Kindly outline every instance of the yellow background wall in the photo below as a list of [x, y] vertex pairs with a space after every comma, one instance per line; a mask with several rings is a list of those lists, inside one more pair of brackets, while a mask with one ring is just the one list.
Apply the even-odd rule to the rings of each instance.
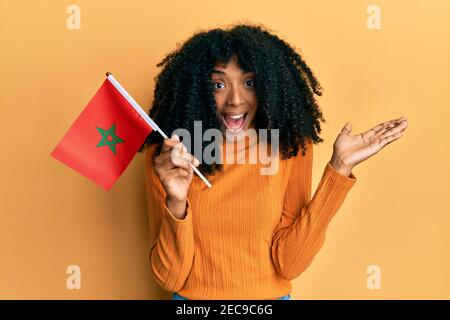
[[[325, 244], [308, 270], [293, 282], [293, 299], [369, 299], [450, 298], [449, 114], [450, 34], [450, 0], [413, 1], [254, 1], [86, 1], [26, 1], [0, 0], [0, 145], [0, 299], [166, 299], [171, 295], [161, 290], [153, 279], [148, 261], [149, 233], [145, 196], [142, 154], [138, 154], [111, 191], [106, 192], [92, 182], [50, 157], [50, 153], [102, 83], [106, 71], [111, 71], [141, 106], [148, 111], [153, 97], [155, 66], [166, 54], [197, 31], [239, 22], [262, 23], [297, 48], [312, 68], [324, 88], [324, 96], [318, 100], [328, 122], [323, 127], [324, 143], [315, 148], [313, 192], [331, 155], [334, 139], [347, 120], [353, 124], [353, 132], [358, 133], [386, 120], [406, 115], [410, 125], [402, 138], [354, 169], [358, 181], [329, 227]], [[67, 7], [72, 4], [79, 6], [81, 13], [81, 29], [72, 31], [66, 27]], [[78, 265], [81, 269], [81, 290], [69, 290], [66, 286], [68, 265]], [[365, 25], [370, 14], [366, 10], [372, 4], [381, 8], [381, 30], [371, 30]], [[381, 271], [381, 289], [369, 290], [367, 284], [369, 265], [378, 265]]]

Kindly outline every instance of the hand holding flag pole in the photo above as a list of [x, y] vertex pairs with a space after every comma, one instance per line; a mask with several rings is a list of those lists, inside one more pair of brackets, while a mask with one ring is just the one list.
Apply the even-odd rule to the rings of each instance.
[[[127, 92], [119, 83], [110, 72], [107, 72], [106, 75], [108, 79], [114, 86], [125, 98], [135, 109], [142, 117], [152, 129], [158, 131], [164, 138], [168, 139], [168, 137], [150, 117], [146, 113], [139, 105]], [[193, 164], [189, 164], [194, 171], [204, 182], [208, 187], [212, 187], [210, 183]]]
[[[146, 138], [154, 130], [158, 131], [164, 138], [168, 137], [108, 71], [106, 80], [52, 152], [51, 156], [65, 164], [101, 186], [108, 191], [127, 167]], [[208, 187], [212, 186], [193, 164], [189, 164], [193, 170], [204, 182]]]

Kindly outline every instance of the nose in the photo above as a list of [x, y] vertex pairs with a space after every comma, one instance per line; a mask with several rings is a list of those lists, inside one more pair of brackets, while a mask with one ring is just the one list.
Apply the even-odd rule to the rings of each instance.
[[239, 87], [233, 86], [229, 91], [227, 99], [227, 105], [237, 107], [243, 104], [245, 100], [244, 98], [244, 94]]

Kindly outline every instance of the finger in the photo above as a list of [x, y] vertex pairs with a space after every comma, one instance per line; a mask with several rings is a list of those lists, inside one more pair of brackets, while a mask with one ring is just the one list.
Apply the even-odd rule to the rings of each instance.
[[395, 119], [390, 121], [385, 128], [385, 130], [389, 130], [398, 126], [402, 123], [404, 123], [404, 117], [400, 117], [402, 118]]
[[165, 152], [167, 153], [162, 153], [157, 157], [154, 160], [155, 170], [162, 171], [167, 171], [172, 169], [176, 167], [177, 166], [173, 163], [172, 162], [170, 152]]
[[375, 136], [383, 132], [392, 125], [393, 121], [395, 121], [396, 120], [391, 120], [382, 123], [378, 125], [372, 129], [373, 135], [374, 136]]
[[402, 117], [388, 121], [381, 123], [368, 131], [366, 132], [370, 134], [369, 131], [371, 132], [372, 136], [378, 134], [387, 128], [394, 125], [396, 123], [402, 122], [404, 118], [405, 119], [407, 118], [403, 116]]
[[347, 122], [344, 126], [341, 131], [342, 134], [345, 134], [350, 135], [352, 128], [352, 127], [351, 123], [349, 123]]
[[400, 132], [402, 132], [406, 129], [408, 125], [406, 120], [399, 123], [394, 124], [392, 127], [387, 127], [384, 132], [382, 132], [378, 135], [376, 136], [380, 139], [382, 139], [390, 135], [396, 134]]
[[177, 152], [183, 151], [187, 151], [186, 147], [179, 141], [175, 139], [171, 138], [173, 139], [164, 139], [160, 154], [157, 158], [161, 161], [165, 161], [166, 159], [170, 157], [170, 155], [171, 151], [175, 148], [177, 148]]
[[177, 145], [180, 142], [170, 139], [167, 138], [163, 140], [162, 148], [161, 149], [161, 153], [167, 152], [169, 151]]
[[166, 171], [162, 174], [162, 179], [167, 182], [178, 178], [183, 177], [188, 178], [190, 175], [190, 173], [183, 169], [179, 168], [173, 168], [173, 169]]
[[361, 136], [364, 144], [369, 143], [375, 139], [376, 137], [385, 132], [392, 120], [390, 121], [384, 122], [370, 129], [365, 132], [361, 133]]
[[187, 169], [187, 168], [192, 169], [191, 164], [197, 166], [199, 165], [199, 161], [189, 153], [185, 152], [178, 147], [172, 148], [172, 152], [170, 152], [171, 156], [171, 162], [176, 166]]
[[[374, 127], [363, 133], [361, 133], [361, 138], [362, 136], [363, 143], [370, 143], [371, 141], [375, 141], [378, 137], [385, 133], [392, 128], [396, 127], [397, 126], [401, 126], [402, 130], [401, 131], [405, 130], [407, 126], [407, 122], [406, 118], [407, 117], [403, 116], [402, 117], [385, 122], [382, 123]], [[405, 127], [402, 126], [405, 125]]]
[[167, 161], [168, 158], [170, 158], [170, 152], [164, 152], [166, 153], [161, 153], [153, 159], [155, 165], [160, 165]]
[[185, 161], [184, 159], [177, 156], [173, 156], [173, 152], [167, 152], [164, 154], [162, 154], [160, 159], [156, 160], [157, 165], [159, 170], [167, 171], [178, 167], [186, 170], [190, 170], [190, 161]]
[[196, 167], [200, 164], [199, 160], [196, 157], [189, 153], [185, 152], [183, 152], [181, 156], [181, 159], [187, 163], [190, 164], [194, 165]]
[[406, 117], [402, 117], [400, 118], [396, 121], [394, 122], [394, 126], [399, 126], [405, 124], [406, 124], [406, 125], [405, 129], [407, 126], [408, 122]]
[[181, 155], [177, 155], [181, 147], [176, 147], [170, 152], [163, 153], [154, 159], [155, 166], [157, 166], [157, 170], [162, 171], [168, 171], [178, 167], [182, 168], [191, 172], [192, 169], [191, 164], [197, 167], [200, 163], [196, 158], [189, 153], [185, 152]]
[[397, 133], [387, 136], [381, 139], [379, 145], [380, 143], [380, 148], [382, 148], [387, 145], [398, 139], [402, 136], [402, 134], [401, 132], [397, 132]]
[[408, 127], [408, 122], [406, 118], [404, 117], [405, 118], [394, 123], [394, 127], [398, 127], [402, 129], [400, 130], [403, 131]]
[[173, 163], [174, 162], [175, 164], [178, 160], [188, 162], [186, 163], [191, 163], [196, 166], [200, 164], [198, 159], [188, 152], [186, 146], [185, 147], [181, 142], [175, 146], [171, 151]]
[[177, 156], [175, 161], [172, 160], [174, 152], [179, 153], [183, 150], [177, 143], [171, 150], [159, 154], [154, 160], [154, 164], [157, 165], [159, 170], [163, 170], [166, 171], [171, 169], [175, 167], [177, 167], [179, 161]]
[[172, 137], [172, 141], [177, 141], [177, 142], [173, 148], [176, 148], [180, 153], [184, 153], [187, 152], [187, 148], [184, 145], [180, 140], [178, 136], [177, 135], [173, 135]]
[[169, 179], [171, 179], [177, 177], [188, 177], [193, 174], [192, 168], [190, 171], [182, 168], [176, 167], [167, 172], [166, 178]]
[[166, 139], [163, 140], [162, 148], [161, 149], [161, 153], [170, 151], [173, 148], [178, 144], [181, 143], [177, 135], [173, 134], [175, 135], [172, 135], [171, 139], [166, 138]]

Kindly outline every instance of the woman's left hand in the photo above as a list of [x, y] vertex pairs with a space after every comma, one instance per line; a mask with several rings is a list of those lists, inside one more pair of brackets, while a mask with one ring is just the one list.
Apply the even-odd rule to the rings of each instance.
[[348, 123], [344, 126], [333, 145], [333, 154], [330, 163], [333, 168], [342, 174], [348, 176], [353, 168], [353, 167], [377, 153], [387, 145], [401, 137], [403, 132], [408, 126], [406, 117], [403, 117], [385, 122], [384, 122], [365, 132], [351, 136], [352, 125]]

